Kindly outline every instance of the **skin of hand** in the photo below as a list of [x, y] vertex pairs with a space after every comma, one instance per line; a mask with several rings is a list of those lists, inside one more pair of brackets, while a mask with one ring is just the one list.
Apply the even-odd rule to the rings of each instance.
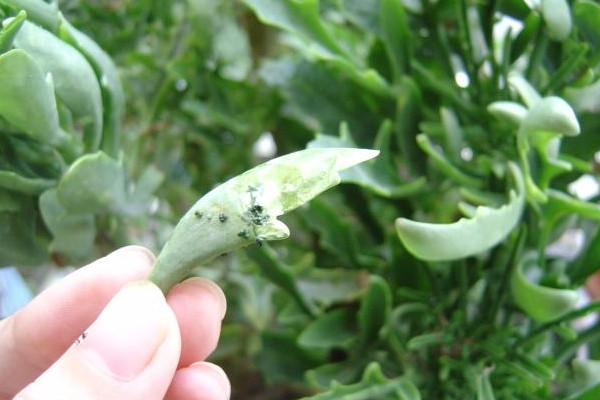
[[225, 295], [216, 284], [204, 278], [192, 278], [175, 286], [165, 298], [155, 285], [143, 279], [149, 274], [155, 259], [150, 250], [131, 245], [116, 251], [76, 271], [50, 286], [16, 314], [0, 322], [0, 400], [74, 399], [83, 400], [107, 399], [118, 400], [228, 400], [230, 395], [230, 385], [224, 370], [204, 360], [216, 348], [226, 307]]

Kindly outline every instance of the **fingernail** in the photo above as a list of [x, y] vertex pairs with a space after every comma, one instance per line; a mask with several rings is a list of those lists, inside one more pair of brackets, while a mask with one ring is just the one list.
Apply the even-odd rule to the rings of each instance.
[[126, 258], [131, 258], [131, 262], [139, 262], [148, 263], [153, 266], [156, 260], [156, 256], [148, 249], [142, 246], [132, 245], [115, 250], [106, 257], [117, 257], [121, 259]]
[[79, 347], [90, 361], [105, 372], [121, 380], [132, 380], [140, 374], [152, 359], [167, 335], [168, 327], [168, 307], [162, 294], [156, 286], [146, 281], [138, 281], [127, 285], [110, 301], [98, 318], [89, 328], [86, 332], [85, 339], [81, 340]]
[[190, 284], [200, 286], [209, 293], [213, 298], [216, 306], [218, 309], [222, 320], [226, 313], [227, 307], [227, 303], [225, 294], [222, 290], [216, 283], [211, 280], [205, 278], [199, 277], [194, 277], [185, 281], [186, 284]]
[[212, 378], [212, 380], [216, 382], [226, 395], [225, 399], [229, 399], [231, 395], [231, 386], [228, 378], [226, 374], [223, 369], [216, 365], [212, 363], [208, 362], [197, 362], [189, 366], [200, 371], [204, 374]]

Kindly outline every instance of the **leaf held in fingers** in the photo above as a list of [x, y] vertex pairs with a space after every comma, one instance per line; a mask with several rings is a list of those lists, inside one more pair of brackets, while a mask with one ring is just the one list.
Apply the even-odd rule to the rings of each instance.
[[150, 279], [166, 292], [169, 288], [189, 275], [191, 268], [204, 263], [219, 255], [254, 242], [259, 244], [264, 240], [275, 240], [287, 238], [290, 230], [277, 217], [303, 204], [327, 189], [339, 183], [341, 179], [338, 172], [376, 156], [378, 152], [374, 150], [343, 148], [329, 148], [327, 149], [309, 149], [289, 154], [266, 162], [224, 183], [205, 195], [182, 217], [165, 246], [159, 255]]
[[396, 228], [401, 241], [408, 251], [418, 258], [429, 261], [446, 261], [460, 259], [480, 253], [489, 249], [505, 238], [519, 221], [525, 200], [523, 178], [519, 169], [513, 164], [508, 164], [516, 183], [517, 193], [510, 191], [510, 202], [500, 208], [478, 207], [473, 218], [464, 218], [455, 223], [447, 224], [441, 224], [418, 222], [403, 218], [396, 219]]
[[562, 289], [547, 287], [531, 282], [523, 273], [523, 269], [526, 265], [530, 265], [536, 261], [536, 254], [529, 254], [524, 257], [514, 270], [511, 277], [511, 288], [514, 299], [517, 304], [522, 309], [533, 319], [540, 322], [546, 322], [557, 318], [574, 309], [579, 298], [579, 294], [575, 290]]

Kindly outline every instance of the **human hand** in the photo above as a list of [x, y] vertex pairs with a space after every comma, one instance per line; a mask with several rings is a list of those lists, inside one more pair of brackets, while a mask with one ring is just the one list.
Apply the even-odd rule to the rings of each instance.
[[29, 400], [45, 399], [112, 400], [161, 400], [227, 400], [230, 395], [230, 383], [223, 371], [215, 365], [204, 361], [217, 345], [222, 320], [226, 308], [225, 297], [217, 285], [203, 278], [192, 278], [174, 287], [165, 298], [157, 287], [144, 279], [150, 273], [155, 257], [145, 248], [132, 246], [121, 249], [78, 270], [51, 286], [16, 314], [0, 322], [0, 399]]

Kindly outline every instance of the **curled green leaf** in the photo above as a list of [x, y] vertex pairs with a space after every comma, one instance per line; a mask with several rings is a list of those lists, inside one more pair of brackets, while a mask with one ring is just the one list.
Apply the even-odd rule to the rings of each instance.
[[514, 270], [511, 277], [511, 288], [514, 299], [518, 306], [524, 311], [533, 319], [540, 322], [546, 322], [557, 318], [574, 309], [579, 298], [579, 294], [574, 290], [546, 287], [532, 282], [528, 280], [523, 271], [524, 267], [534, 265], [538, 255], [534, 253], [530, 253], [521, 260]]
[[396, 228], [401, 241], [408, 251], [418, 258], [429, 261], [449, 261], [463, 258], [483, 252], [494, 246], [506, 237], [519, 221], [524, 205], [524, 184], [522, 175], [517, 166], [511, 163], [509, 167], [516, 183], [517, 193], [511, 190], [509, 203], [497, 209], [483, 206], [477, 207], [473, 218], [463, 218], [455, 223], [447, 224], [424, 223], [402, 218], [396, 219]]
[[296, 208], [327, 189], [339, 183], [341, 179], [338, 172], [376, 156], [378, 152], [373, 150], [342, 148], [309, 149], [289, 154], [266, 162], [224, 183], [203, 196], [180, 220], [158, 257], [150, 279], [166, 292], [175, 284], [186, 278], [192, 268], [209, 261], [219, 255], [254, 242], [260, 245], [262, 241], [283, 239], [289, 236], [289, 228], [276, 217]]

